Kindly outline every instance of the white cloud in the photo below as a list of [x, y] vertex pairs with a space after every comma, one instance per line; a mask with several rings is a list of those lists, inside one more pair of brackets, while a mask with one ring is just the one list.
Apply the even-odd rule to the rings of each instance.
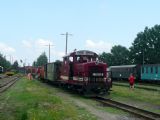
[[40, 38], [41, 39], [31, 40], [26, 41], [28, 40], [22, 40], [22, 43], [24, 47], [29, 48], [33, 47], [34, 48], [39, 48], [37, 49], [42, 48], [50, 44], [51, 45], [53, 45], [53, 42], [50, 40], [48, 40]]
[[50, 45], [48, 44], [53, 45], [53, 42], [51, 40], [39, 39], [35, 41], [35, 45], [39, 46], [39, 47], [43, 46], [42, 47], [46, 45]]
[[23, 40], [22, 42], [23, 46], [28, 47], [26, 48], [31, 48], [32, 47], [32, 43], [29, 41]]
[[53, 46], [54, 48], [53, 44], [54, 45], [52, 41], [50, 40], [48, 40], [40, 38], [40, 39], [35, 40], [34, 43], [34, 51], [39, 54], [40, 54], [45, 51], [48, 55], [49, 45], [50, 44], [51, 45], [50, 48], [51, 53], [53, 50]]
[[48, 56], [49, 48], [48, 44], [49, 46], [49, 44], [53, 46], [50, 47], [50, 54], [51, 62], [53, 62], [53, 60], [57, 60], [58, 59], [62, 60], [62, 56], [66, 55], [64, 54], [65, 53], [58, 50], [55, 49], [55, 45], [56, 46], [53, 42], [53, 40], [44, 39], [42, 38], [38, 38], [40, 39], [31, 40], [25, 41], [27, 40], [23, 40], [22, 43], [25, 48], [24, 51], [25, 55], [24, 59], [26, 58], [28, 63], [32, 64], [33, 61], [37, 59], [37, 58], [42, 52], [46, 52], [47, 58]]
[[112, 44], [107, 42], [101, 41], [96, 42], [91, 40], [86, 40], [86, 42], [85, 46], [87, 49], [94, 50], [96, 52], [100, 53], [104, 51], [105, 52], [110, 52], [111, 49], [113, 45]]
[[54, 51], [53, 54], [54, 55], [61, 58], [65, 55], [65, 53], [60, 51]]
[[2, 52], [6, 54], [13, 53], [16, 51], [13, 47], [8, 46], [7, 44], [3, 43], [0, 42], [0, 52]]

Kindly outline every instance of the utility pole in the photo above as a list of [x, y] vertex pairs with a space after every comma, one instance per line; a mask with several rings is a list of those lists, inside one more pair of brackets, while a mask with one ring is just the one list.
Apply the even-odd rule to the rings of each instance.
[[48, 61], [50, 64], [50, 47], [54, 45], [50, 45], [50, 42], [49, 45], [45, 45], [45, 46], [49, 46], [49, 57]]
[[23, 66], [26, 66], [26, 63], [27, 59], [25, 57], [23, 64]]
[[9, 54], [10, 58], [10, 62], [12, 65], [12, 56], [10, 55]]
[[71, 35], [73, 34], [69, 34], [67, 31], [65, 34], [61, 34], [61, 35], [65, 35], [66, 37], [66, 44], [65, 53], [67, 56], [67, 49], [68, 39], [68, 35], [72, 36]]

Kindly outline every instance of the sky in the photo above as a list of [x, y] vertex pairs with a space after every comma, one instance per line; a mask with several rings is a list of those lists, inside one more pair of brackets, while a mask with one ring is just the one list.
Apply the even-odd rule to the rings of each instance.
[[110, 52], [112, 46], [117, 45], [121, 45], [129, 48], [133, 42], [136, 37], [137, 33], [143, 31], [146, 26], [152, 27], [156, 24], [160, 24], [160, 0], [93, 0], [0, 0], [0, 52], [9, 60], [13, 63], [16, 59], [20, 64], [20, 58], [27, 65], [32, 65], [33, 61], [44, 51], [48, 57], [49, 49], [47, 45], [51, 44], [51, 57], [50, 61], [52, 62], [58, 59], [62, 61], [62, 57], [65, 53], [65, 35], [60, 35], [67, 32], [71, 34], [68, 38], [68, 52], [72, 52], [74, 49], [81, 50], [90, 50], [95, 52], [99, 54], [103, 52]]

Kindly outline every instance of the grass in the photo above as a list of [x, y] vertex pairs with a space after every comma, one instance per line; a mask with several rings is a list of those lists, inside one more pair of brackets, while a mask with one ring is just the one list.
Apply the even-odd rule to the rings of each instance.
[[75, 98], [80, 100], [95, 108], [96, 109], [98, 109], [108, 113], [119, 115], [126, 115], [124, 116], [128, 115], [126, 116], [130, 115], [126, 112], [122, 110], [108, 106], [103, 106], [100, 102], [93, 100], [89, 98], [82, 97], [77, 95], [73, 95], [74, 98], [75, 96]]
[[121, 99], [119, 98], [128, 98], [134, 100], [141, 101], [145, 102], [152, 103], [159, 105], [160, 105], [160, 92], [156, 91], [152, 91], [144, 90], [136, 89], [136, 88], [133, 90], [129, 90], [131, 89], [121, 86], [113, 86], [112, 90], [113, 90], [110, 95], [110, 97], [118, 99], [117, 98]]
[[39, 82], [35, 80], [30, 81], [25, 78], [21, 78], [15, 85], [0, 96], [0, 120], [94, 120], [98, 119], [83, 108], [79, 107], [78, 107], [72, 103], [68, 103], [59, 97], [58, 98], [55, 94], [56, 92], [57, 91], [52, 88], [45, 86]]
[[[148, 88], [160, 90], [160, 85], [154, 84], [148, 84], [150, 83], [146, 84], [148, 83], [144, 84], [145, 83], [141, 84], [143, 83], [135, 83], [135, 89], [137, 87]], [[129, 86], [129, 83], [125, 82], [113, 82], [113, 86], [114, 84], [115, 83], [120, 85]]]
[[[119, 86], [113, 86], [112, 90], [109, 97], [115, 100], [121, 101], [125, 103], [127, 102], [137, 104], [135, 105], [142, 104], [147, 105], [143, 107], [146, 109], [151, 110], [151, 111], [160, 113], [160, 110], [157, 109], [160, 107], [160, 92], [158, 91], [150, 91], [141, 89], [137, 89], [135, 88], [134, 90], [130, 90], [128, 86], [128, 89], [127, 87]], [[151, 106], [152, 107], [147, 107], [147, 106]]]

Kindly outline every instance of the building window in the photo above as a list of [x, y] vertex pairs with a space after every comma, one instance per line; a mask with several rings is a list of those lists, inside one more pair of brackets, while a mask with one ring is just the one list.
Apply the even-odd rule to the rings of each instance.
[[142, 67], [142, 73], [144, 73], [144, 67]]
[[148, 67], [146, 67], [146, 73], [148, 73]]
[[157, 75], [158, 71], [158, 67], [155, 67], [155, 72]]
[[151, 67], [151, 73], [153, 73], [153, 67]]

